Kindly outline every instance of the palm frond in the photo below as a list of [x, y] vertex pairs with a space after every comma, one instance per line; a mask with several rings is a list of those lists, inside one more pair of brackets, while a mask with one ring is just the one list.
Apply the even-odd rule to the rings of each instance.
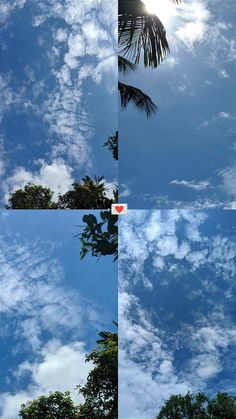
[[119, 82], [118, 87], [120, 92], [121, 104], [122, 109], [126, 109], [129, 103], [133, 103], [136, 107], [138, 110], [146, 112], [145, 113], [148, 118], [156, 114], [157, 108], [157, 107], [153, 102], [150, 97], [145, 94], [139, 89], [132, 86], [127, 85], [123, 83]]
[[165, 29], [159, 18], [155, 15], [151, 15], [146, 11], [144, 3], [140, 0], [119, 0], [119, 13], [118, 30], [120, 50], [120, 54], [126, 57], [138, 65], [140, 61], [141, 54], [143, 51], [144, 62], [144, 66], [150, 66], [154, 68], [158, 66], [166, 54], [170, 52]]
[[137, 67], [136, 65], [124, 57], [123, 57], [119, 55], [118, 58], [118, 67], [119, 71], [125, 74], [127, 74], [133, 71], [136, 71]]

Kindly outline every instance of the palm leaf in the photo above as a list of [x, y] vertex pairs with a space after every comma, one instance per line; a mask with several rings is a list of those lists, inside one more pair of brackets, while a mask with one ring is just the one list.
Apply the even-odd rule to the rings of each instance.
[[133, 103], [138, 109], [138, 110], [143, 111], [145, 112], [148, 118], [156, 114], [157, 108], [150, 98], [150, 97], [145, 94], [139, 89], [132, 86], [127, 85], [123, 83], [119, 82], [118, 87], [120, 92], [121, 104], [122, 109], [126, 109], [129, 103]]
[[137, 66], [133, 63], [124, 57], [123, 57], [119, 55], [118, 58], [118, 67], [119, 71], [125, 74], [129, 73], [136, 70], [137, 68]]
[[118, 30], [120, 50], [120, 54], [125, 57], [126, 57], [138, 65], [140, 61], [141, 53], [143, 52], [145, 66], [157, 67], [164, 58], [164, 57], [169, 51], [169, 47], [166, 35], [166, 31], [162, 23], [158, 17], [147, 12], [144, 5], [141, 0], [119, 0], [119, 13]]

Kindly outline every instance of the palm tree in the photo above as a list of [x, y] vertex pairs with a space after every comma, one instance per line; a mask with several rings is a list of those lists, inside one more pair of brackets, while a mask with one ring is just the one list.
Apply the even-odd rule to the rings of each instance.
[[64, 194], [59, 196], [58, 201], [58, 205], [59, 209], [93, 209], [110, 208], [113, 201], [106, 196], [106, 185], [104, 181], [104, 177], [99, 177], [95, 176], [95, 180], [88, 176], [86, 176], [79, 182], [75, 182], [72, 184], [73, 188]]
[[93, 179], [89, 176], [84, 176], [86, 177], [82, 178], [81, 184], [90, 194], [93, 198], [97, 206], [97, 208], [101, 208], [105, 207], [109, 208], [111, 204], [111, 200], [106, 196], [106, 185], [104, 181], [104, 176], [97, 176]]
[[149, 14], [145, 8], [145, 4], [140, 0], [119, 0], [119, 22], [118, 27], [119, 43], [121, 48], [120, 53], [124, 56], [131, 59], [137, 65], [139, 64], [141, 53], [143, 50], [144, 61], [144, 65], [156, 68], [159, 63], [163, 60], [165, 54], [169, 52], [169, 47], [166, 35], [166, 31], [162, 23], [156, 15]]
[[126, 108], [130, 102], [134, 103], [137, 109], [142, 111], [143, 110], [145, 111], [148, 118], [155, 114], [157, 109], [156, 105], [153, 102], [149, 96], [144, 93], [139, 89], [129, 85], [119, 82], [118, 83], [118, 89], [120, 93], [121, 101], [121, 105], [122, 109], [126, 109]]
[[[118, 23], [118, 36], [120, 51], [119, 50], [118, 65], [119, 71], [125, 74], [131, 71], [135, 71], [143, 54], [144, 66], [155, 68], [162, 62], [166, 54], [170, 52], [165, 29], [162, 23], [158, 17], [147, 12], [145, 5], [141, 0], [119, 0]], [[139, 110], [146, 112], [148, 118], [156, 113], [157, 108], [150, 98], [139, 89], [127, 85], [123, 83], [119, 83], [119, 89], [121, 101], [121, 106], [124, 110], [130, 102], [133, 102]], [[177, 4], [182, 0], [172, 0]]]

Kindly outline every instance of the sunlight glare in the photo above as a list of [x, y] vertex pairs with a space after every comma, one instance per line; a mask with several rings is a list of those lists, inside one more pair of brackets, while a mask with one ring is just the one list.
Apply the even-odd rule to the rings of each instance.
[[161, 21], [165, 27], [168, 27], [173, 17], [176, 16], [176, 7], [173, 2], [174, 1], [166, 0], [142, 0], [146, 7], [147, 11], [151, 14], [155, 14]]

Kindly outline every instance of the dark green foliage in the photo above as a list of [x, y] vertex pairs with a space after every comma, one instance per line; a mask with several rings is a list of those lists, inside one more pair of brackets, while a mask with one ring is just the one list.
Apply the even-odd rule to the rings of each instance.
[[213, 418], [234, 419], [236, 418], [236, 397], [228, 394], [226, 393], [218, 393], [217, 396], [208, 402], [208, 411], [210, 416], [208, 417]]
[[130, 61], [126, 58], [119, 55], [118, 58], [118, 67], [119, 71], [125, 74], [127, 74], [133, 71], [136, 71], [137, 69], [137, 65], [136, 65]]
[[104, 144], [104, 146], [108, 148], [108, 150], [112, 151], [113, 155], [113, 158], [116, 160], [118, 160], [118, 131], [116, 131], [114, 135], [109, 137], [107, 141]]
[[80, 239], [82, 246], [80, 254], [82, 260], [90, 251], [93, 256], [98, 257], [102, 256], [113, 255], [114, 257], [114, 262], [118, 257], [118, 226], [116, 225], [118, 220], [118, 216], [112, 215], [110, 211], [102, 211], [100, 214], [101, 219], [99, 222], [93, 214], [85, 215], [84, 214], [83, 221], [87, 224], [84, 228], [83, 232], [78, 235]]
[[20, 189], [12, 193], [9, 199], [9, 204], [6, 209], [56, 209], [57, 205], [52, 201], [53, 192], [48, 188], [40, 185], [28, 184], [22, 189]]
[[122, 109], [126, 109], [128, 105], [128, 104], [133, 103], [136, 107], [138, 110], [145, 111], [147, 118], [151, 117], [151, 116], [155, 115], [157, 108], [150, 98], [150, 97], [143, 93], [141, 90], [123, 83], [119, 82], [118, 84], [118, 88], [120, 93], [121, 101], [121, 105]]
[[184, 396], [178, 395], [174, 395], [170, 397], [170, 399], [166, 401], [164, 405], [161, 409], [157, 419], [236, 419], [236, 397], [230, 395], [226, 393], [218, 393], [215, 397], [211, 399], [201, 392], [195, 395], [188, 393]]
[[[118, 65], [119, 71], [125, 74], [136, 70], [141, 58], [143, 58], [144, 67], [149, 67], [156, 68], [163, 60], [166, 55], [170, 51], [166, 35], [166, 31], [162, 23], [157, 16], [149, 13], [141, 0], [119, 0], [118, 21], [118, 32], [119, 50]], [[157, 108], [150, 98], [141, 90], [133, 86], [127, 85], [124, 83], [119, 83], [119, 89], [122, 109], [125, 109], [129, 103], [134, 103], [138, 110], [144, 111], [147, 117], [155, 115]], [[176, 3], [180, 3], [181, 0], [172, 0]]]
[[48, 395], [50, 396], [41, 396], [34, 400], [21, 405], [19, 416], [23, 419], [79, 419], [78, 413], [78, 409], [74, 405], [69, 392], [62, 393], [57, 391]]
[[[72, 185], [72, 189], [64, 194], [59, 195], [57, 203], [52, 201], [53, 192], [49, 188], [36, 185], [28, 184], [22, 189], [20, 189], [11, 194], [9, 201], [9, 205], [5, 208], [10, 209], [106, 209], [110, 208], [113, 200], [106, 197], [106, 185], [104, 181], [104, 177], [96, 177], [96, 175], [94, 180], [87, 176], [79, 182], [76, 182]], [[114, 198], [115, 196], [115, 190], [114, 192]]]
[[72, 185], [73, 189], [64, 194], [59, 196], [58, 203], [58, 207], [61, 209], [106, 209], [111, 207], [112, 201], [106, 197], [106, 186], [104, 181], [104, 177], [95, 177], [95, 181], [88, 176], [86, 176], [81, 182], [77, 182]]
[[141, 56], [143, 56], [145, 67], [149, 66], [156, 68], [164, 58], [164, 57], [169, 51], [169, 47], [164, 26], [157, 16], [149, 14], [144, 4], [141, 0], [119, 0], [119, 20], [118, 29], [120, 50], [120, 54], [134, 62], [138, 66]]
[[87, 382], [84, 387], [78, 386], [80, 392], [83, 396], [85, 400], [84, 404], [79, 407], [79, 418], [84, 419], [118, 419], [118, 334], [104, 331], [99, 334], [101, 338], [97, 342], [97, 347], [87, 356], [86, 360], [93, 362], [95, 366], [88, 376]]

